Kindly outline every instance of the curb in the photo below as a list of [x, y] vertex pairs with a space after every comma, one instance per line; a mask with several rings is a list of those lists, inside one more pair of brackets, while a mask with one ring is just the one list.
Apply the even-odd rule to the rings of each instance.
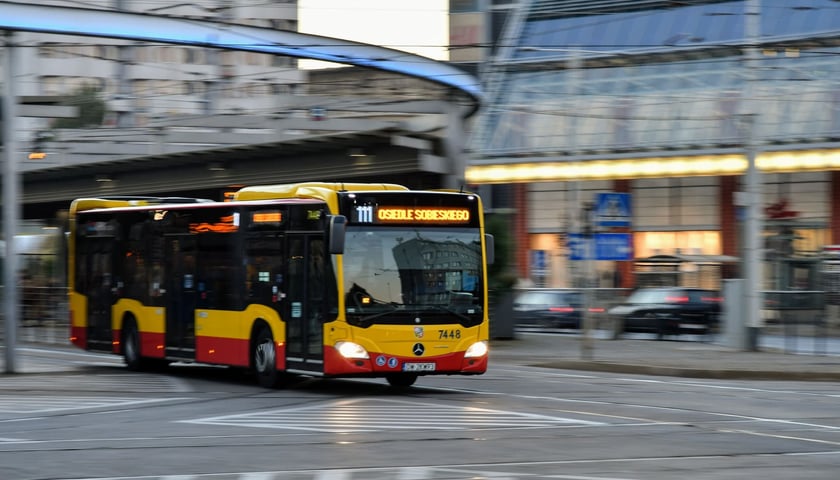
[[840, 372], [810, 371], [790, 371], [746, 369], [714, 369], [628, 364], [598, 361], [572, 360], [562, 360], [536, 363], [528, 363], [528, 366], [547, 368], [613, 373], [635, 374], [659, 376], [731, 380], [787, 380], [840, 382]]

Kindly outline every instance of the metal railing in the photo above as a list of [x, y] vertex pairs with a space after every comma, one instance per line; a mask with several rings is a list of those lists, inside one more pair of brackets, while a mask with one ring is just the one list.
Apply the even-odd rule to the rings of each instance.
[[[786, 291], [763, 291], [764, 302], [762, 335], [774, 336], [781, 339], [781, 348], [787, 352], [807, 352], [817, 354], [832, 354], [840, 352], [840, 306], [826, 304], [826, 292], [820, 291], [784, 290]], [[21, 304], [17, 338], [24, 342], [59, 344], [69, 344], [69, 312], [66, 286], [54, 287], [21, 287], [19, 298]], [[590, 290], [593, 323], [595, 328], [609, 330], [614, 329], [614, 323], [607, 312], [609, 308], [622, 302], [631, 291], [627, 289], [595, 288]], [[491, 307], [491, 326], [498, 337], [513, 336], [513, 328], [529, 326], [512, 324], [512, 305]], [[0, 321], [0, 340], [5, 338], [5, 321]], [[515, 296], [529, 289], [519, 289], [512, 292], [511, 304]]]
[[[17, 323], [18, 331], [17, 337], [20, 341], [40, 343], [59, 344], [69, 344], [69, 313], [67, 287], [41, 287], [21, 286], [18, 296], [20, 304], [20, 317]], [[1, 321], [0, 326], [0, 338], [5, 339], [6, 321]]]
[[771, 335], [781, 335], [784, 339], [784, 350], [788, 352], [800, 352], [805, 350], [805, 343], [810, 344], [810, 353], [821, 354], [829, 353], [828, 343], [830, 338], [840, 338], [840, 325], [834, 325], [835, 321], [831, 320], [826, 302], [826, 292], [822, 291], [794, 290], [773, 290], [762, 292], [764, 303], [763, 319], [764, 323], [763, 333]]
[[[840, 306], [830, 304], [827, 300], [828, 294], [823, 291], [783, 290], [762, 292], [764, 306], [761, 313], [763, 322], [760, 334], [768, 345], [788, 353], [800, 353], [824, 355], [840, 354]], [[613, 338], [619, 338], [621, 325], [607, 313], [611, 307], [623, 302], [632, 290], [626, 289], [595, 288], [591, 290], [591, 305], [590, 315], [594, 318], [593, 327], [602, 330], [613, 331]], [[722, 341], [724, 324], [720, 324], [704, 341]], [[513, 292], [517, 295], [530, 290], [557, 291], [585, 291], [581, 289], [549, 288], [519, 289]], [[539, 325], [519, 322], [514, 327], [525, 330], [545, 327]], [[723, 303], [740, 300], [723, 298]]]

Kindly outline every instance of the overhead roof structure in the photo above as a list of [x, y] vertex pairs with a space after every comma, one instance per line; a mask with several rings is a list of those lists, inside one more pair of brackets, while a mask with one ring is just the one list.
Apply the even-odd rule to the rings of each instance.
[[449, 87], [462, 94], [469, 106], [463, 115], [469, 116], [476, 112], [483, 98], [478, 80], [472, 75], [449, 64], [399, 50], [334, 38], [266, 28], [157, 15], [68, 7], [48, 6], [1, 1], [0, 30], [77, 35], [247, 51], [325, 61], [371, 68], [411, 76]]
[[214, 198], [236, 186], [271, 183], [292, 183], [304, 181], [344, 181], [377, 182], [384, 178], [415, 188], [436, 188], [447, 168], [444, 159], [436, 154], [440, 149], [440, 140], [436, 135], [407, 131], [395, 126], [377, 129], [306, 136], [274, 142], [246, 144], [210, 149], [151, 155], [81, 164], [68, 164], [24, 172], [22, 198], [25, 218], [51, 218], [58, 211], [65, 208], [73, 198], [94, 195], [166, 195]]
[[[352, 174], [351, 150], [358, 149], [377, 164], [369, 167], [383, 174], [393, 173], [388, 161], [409, 161], [416, 165], [417, 149], [405, 149], [410, 155], [375, 155], [374, 150], [399, 146], [393, 138], [407, 133], [395, 127], [381, 129], [306, 136], [275, 142], [239, 145], [217, 148], [151, 155], [90, 163], [62, 165], [23, 173], [25, 189], [23, 196], [24, 203], [53, 202], [88, 194], [95, 186], [95, 178], [120, 179], [120, 189], [123, 193], [140, 194], [150, 191], [171, 191], [218, 187], [234, 183], [258, 183], [269, 178], [282, 183], [293, 181], [289, 175], [304, 175], [303, 179], [333, 179]], [[225, 175], [208, 176], [208, 170], [225, 171]], [[434, 149], [434, 136], [428, 135], [425, 141]], [[410, 133], [413, 138], [421, 139], [421, 135]], [[202, 185], [195, 185], [198, 177]]]

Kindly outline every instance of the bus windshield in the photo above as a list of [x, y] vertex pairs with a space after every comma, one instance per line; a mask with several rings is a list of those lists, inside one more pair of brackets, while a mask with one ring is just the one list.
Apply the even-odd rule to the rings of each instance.
[[368, 325], [375, 323], [414, 323], [417, 315], [422, 313], [423, 323], [460, 323], [466, 326], [480, 323], [483, 314], [481, 245], [479, 230], [475, 228], [436, 228], [352, 226], [347, 228], [345, 251], [343, 257], [343, 290], [345, 295], [347, 319], [351, 324]]

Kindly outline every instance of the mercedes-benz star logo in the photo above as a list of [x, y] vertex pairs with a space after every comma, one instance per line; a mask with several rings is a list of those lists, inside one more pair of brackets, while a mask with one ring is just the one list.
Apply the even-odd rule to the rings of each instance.
[[421, 356], [424, 352], [424, 346], [420, 343], [418, 343], [413, 346], [412, 350], [415, 356]]

